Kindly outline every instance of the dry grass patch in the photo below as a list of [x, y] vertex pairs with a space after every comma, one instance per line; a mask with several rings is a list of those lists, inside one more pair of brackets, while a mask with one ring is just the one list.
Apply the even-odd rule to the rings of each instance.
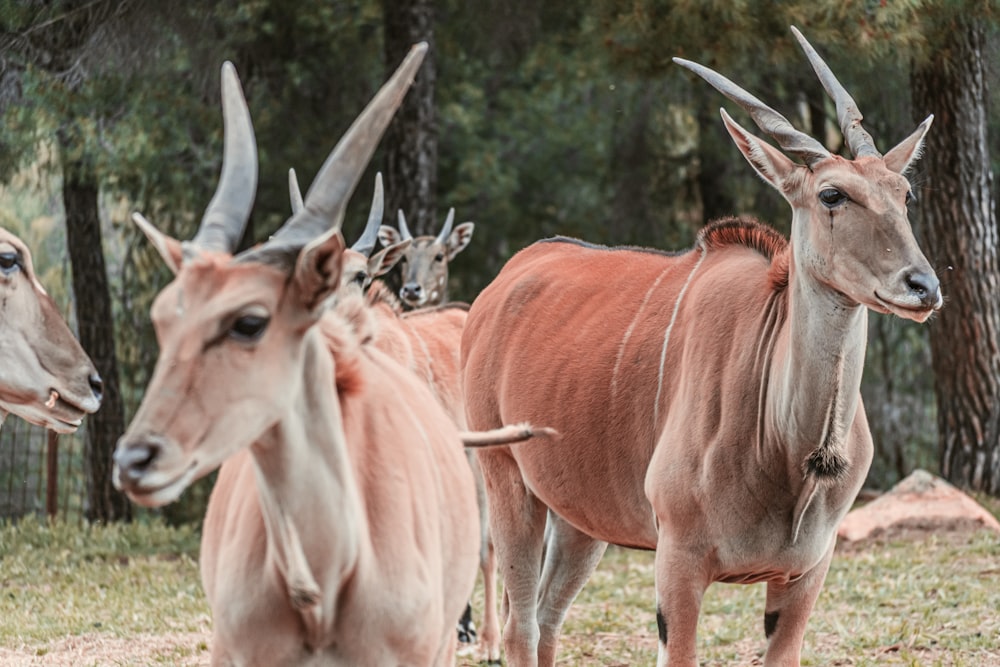
[[[16, 526], [0, 525], [0, 665], [86, 666], [207, 665], [211, 623], [196, 564], [198, 536], [192, 530], [146, 525], [83, 527], [25, 521]], [[839, 550], [809, 626], [802, 665], [1000, 667], [1000, 541], [993, 533], [958, 530], [933, 533], [905, 531]], [[656, 650], [652, 553], [611, 548], [569, 613], [561, 646], [559, 665], [645, 666], [655, 664]], [[704, 666], [758, 665], [763, 649], [764, 586], [715, 585], [707, 591], [699, 625], [699, 657]], [[480, 620], [481, 590], [476, 590], [476, 621]], [[480, 664], [467, 657], [458, 663], [464, 667]]]

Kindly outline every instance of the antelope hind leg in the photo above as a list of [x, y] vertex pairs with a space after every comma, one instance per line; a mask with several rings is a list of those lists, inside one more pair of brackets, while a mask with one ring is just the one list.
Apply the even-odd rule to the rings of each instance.
[[516, 462], [506, 452], [494, 450], [480, 450], [478, 454], [489, 499], [490, 528], [494, 541], [499, 568], [504, 580], [504, 592], [509, 608], [503, 632], [503, 642], [507, 664], [511, 667], [537, 667], [539, 632], [536, 607], [538, 598], [541, 553], [546, 514], [546, 508], [526, 487]]
[[542, 569], [538, 619], [540, 633], [538, 653], [540, 667], [549, 667], [555, 665], [558, 640], [567, 611], [599, 563], [607, 548], [607, 543], [592, 538], [576, 529], [553, 513], [549, 511], [546, 532], [544, 565]]

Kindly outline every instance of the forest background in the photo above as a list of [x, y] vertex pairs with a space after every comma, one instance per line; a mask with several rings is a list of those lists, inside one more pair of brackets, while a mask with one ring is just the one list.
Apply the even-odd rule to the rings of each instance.
[[[471, 244], [451, 265], [451, 297], [470, 302], [515, 251], [538, 239], [560, 234], [608, 245], [685, 249], [704, 222], [724, 215], [752, 214], [788, 234], [790, 211], [779, 195], [759, 180], [732, 145], [718, 116], [722, 106], [753, 128], [743, 111], [669, 60], [678, 55], [711, 66], [748, 89], [835, 151], [843, 150], [834, 110], [793, 39], [788, 26], [799, 26], [856, 99], [879, 149], [888, 150], [930, 113], [936, 114], [924, 157], [910, 175], [918, 201], [910, 214], [917, 237], [942, 279], [946, 308], [925, 326], [872, 314], [863, 395], [877, 450], [867, 485], [883, 489], [920, 466], [963, 486], [1000, 496], [1000, 272], [997, 259], [998, 229], [992, 174], [1000, 152], [996, 95], [1000, 6], [996, 2], [945, 0], [672, 1], [356, 0], [177, 0], [0, 0], [0, 224], [21, 235], [32, 248], [42, 281], [64, 308], [106, 381], [106, 405], [86, 422], [86, 516], [97, 521], [129, 518], [133, 509], [110, 485], [110, 453], [142, 396], [158, 352], [148, 307], [171, 276], [128, 218], [138, 210], [176, 238], [191, 238], [217, 182], [222, 152], [219, 67], [227, 59], [237, 65], [259, 141], [260, 183], [244, 246], [266, 238], [288, 215], [287, 169], [294, 166], [306, 187], [332, 146], [414, 41], [430, 41], [430, 55], [354, 198], [344, 227], [349, 243], [361, 232], [375, 171], [386, 173], [388, 225], [401, 207], [415, 233], [436, 233], [448, 208], [477, 225]], [[177, 520], [199, 516], [210, 479], [166, 513]]]

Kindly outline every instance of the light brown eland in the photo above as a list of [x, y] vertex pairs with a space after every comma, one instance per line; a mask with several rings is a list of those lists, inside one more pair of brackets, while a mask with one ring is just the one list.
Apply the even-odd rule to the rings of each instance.
[[103, 388], [101, 379], [93, 364], [61, 316], [56, 305], [37, 278], [29, 248], [22, 240], [6, 229], [0, 227], [0, 425], [8, 414], [12, 413], [31, 423], [45, 427], [59, 433], [72, 433], [79, 427], [85, 415], [96, 412], [100, 406]]
[[[460, 303], [449, 303], [404, 312], [402, 306], [385, 283], [373, 279], [389, 270], [410, 245], [412, 239], [398, 240], [369, 258], [374, 245], [374, 236], [384, 212], [384, 192], [380, 172], [376, 177], [372, 203], [365, 229], [358, 241], [344, 255], [345, 274], [338, 292], [340, 296], [368, 288], [367, 299], [378, 326], [373, 344], [422, 379], [430, 389], [434, 397], [461, 430], [467, 429], [463, 391], [461, 384], [460, 349], [462, 332], [467, 316], [468, 305]], [[494, 546], [489, 535], [487, 501], [481, 472], [473, 451], [468, 449], [466, 455], [475, 478], [480, 534], [480, 565], [484, 586], [484, 608], [481, 643], [487, 662], [498, 663], [500, 659], [500, 632], [496, 595], [496, 562]], [[458, 638], [461, 643], [474, 643], [477, 638], [469, 604], [458, 621]], [[294, 171], [290, 171], [289, 188], [293, 212], [302, 208], [302, 197]]]
[[441, 231], [436, 237], [430, 235], [413, 237], [408, 229], [403, 211], [398, 211], [398, 230], [388, 225], [380, 226], [377, 237], [384, 246], [389, 247], [407, 240], [413, 241], [400, 260], [402, 284], [398, 293], [406, 308], [418, 308], [439, 305], [448, 302], [448, 265], [470, 242], [474, 229], [474, 223], [467, 221], [453, 227], [455, 211], [452, 207], [448, 213]]
[[883, 157], [862, 127], [858, 107], [798, 31], [794, 32], [836, 106], [852, 160], [835, 155], [750, 94], [708, 68], [679, 60], [745, 109], [784, 152], [752, 136], [722, 110], [723, 122], [739, 150], [761, 177], [781, 193], [792, 207], [791, 241], [758, 222], [729, 218], [703, 228], [693, 249], [678, 255], [631, 248], [608, 248], [562, 238], [534, 244], [515, 255], [473, 303], [463, 337], [464, 382], [470, 427], [481, 428], [520, 419], [553, 426], [563, 438], [545, 447], [509, 447], [478, 452], [490, 498], [491, 526], [509, 605], [504, 632], [505, 658], [514, 667], [555, 664], [558, 635], [568, 608], [610, 543], [654, 551], [660, 666], [696, 666], [696, 629], [703, 592], [712, 582], [768, 583], [763, 619], [767, 666], [799, 665], [805, 628], [833, 555], [837, 527], [862, 484], [872, 457], [872, 442], [859, 391], [865, 352], [868, 309], [922, 322], [943, 304], [938, 280], [914, 239], [906, 213], [913, 194], [904, 173], [919, 153], [930, 119]]
[[[378, 230], [384, 216], [384, 190], [380, 171], [376, 176], [372, 203], [364, 231], [357, 241], [344, 252], [341, 283], [338, 294], [346, 294], [353, 286], [363, 291], [371, 285], [372, 281], [390, 271], [401, 258], [410, 245], [411, 240], [405, 240], [392, 244], [373, 254], [377, 239]], [[289, 193], [293, 215], [304, 208], [303, 198], [299, 187], [295, 170], [290, 168], [288, 176]]]
[[201, 554], [202, 581], [213, 615], [212, 665], [453, 665], [456, 623], [475, 580], [478, 528], [469, 518], [476, 497], [457, 428], [418, 378], [371, 345], [375, 324], [360, 295], [330, 302], [341, 283], [345, 246], [339, 230], [344, 207], [385, 128], [411, 82], [427, 48], [424, 44], [415, 47], [328, 157], [298, 213], [263, 245], [231, 256], [249, 215], [256, 185], [256, 151], [249, 116], [232, 65], [223, 68], [226, 151], [219, 187], [193, 242], [182, 244], [139, 222], [177, 275], [155, 300], [152, 314], [161, 352], [143, 403], [115, 451], [115, 482], [142, 506], [158, 506], [176, 499], [189, 483], [221, 465], [205, 518]]

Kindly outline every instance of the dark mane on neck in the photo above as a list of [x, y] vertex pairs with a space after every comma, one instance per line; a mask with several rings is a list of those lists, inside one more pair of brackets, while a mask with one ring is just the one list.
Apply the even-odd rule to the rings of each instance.
[[726, 217], [711, 222], [700, 230], [695, 245], [708, 252], [729, 246], [736, 245], [749, 248], [759, 253], [771, 261], [769, 276], [772, 287], [779, 292], [787, 286], [789, 277], [790, 244], [786, 238], [773, 228], [751, 217]]
[[752, 249], [772, 260], [788, 247], [788, 240], [773, 228], [749, 217], [726, 217], [711, 222], [700, 230], [697, 239], [696, 245], [709, 251], [731, 245], [741, 245]]

